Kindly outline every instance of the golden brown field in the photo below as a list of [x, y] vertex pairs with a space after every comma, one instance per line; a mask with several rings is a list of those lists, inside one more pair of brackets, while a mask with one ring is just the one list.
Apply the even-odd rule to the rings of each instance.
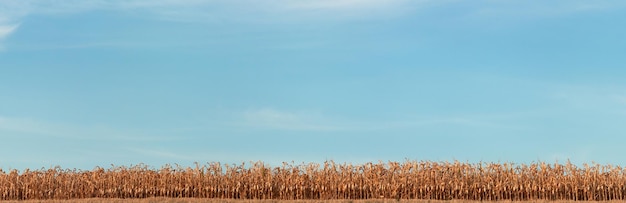
[[[4, 203], [578, 203], [581, 201], [563, 200], [555, 201], [545, 200], [517, 201], [503, 200], [499, 201], [487, 201], [465, 200], [388, 200], [390, 199], [382, 200], [243, 200], [221, 199], [180, 198], [155, 198], [133, 199], [100, 198], [99, 198], [92, 198], [88, 199], [55, 200], [24, 200], [0, 201]], [[624, 201], [616, 200], [610, 201], [594, 201], [594, 203], [621, 203]]]
[[[0, 201], [4, 203], [579, 203], [580, 201], [565, 200], [555, 201], [544, 200], [522, 201], [511, 201], [507, 200], [495, 201], [458, 200], [388, 200], [390, 199], [382, 200], [243, 200], [221, 199], [180, 198], [155, 198], [133, 199], [98, 198], [91, 198], [89, 199], [54, 200], [26, 200], [20, 201], [16, 200], [10, 201]], [[611, 201], [594, 201], [594, 203], [621, 203], [624, 201], [616, 200]]]
[[[510, 200], [518, 201], [537, 200], [624, 200], [626, 196], [626, 173], [620, 166], [600, 165], [586, 165], [580, 168], [568, 163], [564, 164], [549, 164], [541, 162], [532, 164], [439, 162], [417, 161], [368, 163], [360, 165], [340, 164], [329, 161], [324, 163], [292, 164], [285, 163], [279, 167], [270, 167], [260, 162], [250, 164], [230, 165], [211, 163], [187, 168], [166, 166], [154, 170], [144, 165], [128, 167], [97, 168], [89, 171], [63, 169], [59, 167], [45, 170], [27, 170], [20, 173], [15, 170], [8, 172], [0, 171], [0, 200], [52, 200], [102, 198], [109, 202], [117, 198], [131, 199], [160, 197], [175, 198], [202, 198], [189, 200], [197, 201], [252, 200], [375, 200], [379, 199], [396, 200]], [[169, 199], [167, 201], [177, 201], [186, 199]]]

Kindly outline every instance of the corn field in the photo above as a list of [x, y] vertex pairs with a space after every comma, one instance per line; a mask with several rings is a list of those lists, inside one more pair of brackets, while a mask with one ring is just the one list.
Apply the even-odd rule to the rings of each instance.
[[1, 200], [27, 200], [97, 198], [139, 198], [162, 197], [187, 198], [254, 199], [297, 200], [368, 199], [488, 200], [622, 200], [626, 199], [626, 169], [616, 166], [595, 164], [578, 167], [570, 163], [562, 164], [550, 164], [542, 162], [527, 164], [499, 163], [474, 163], [414, 161], [408, 160], [402, 163], [394, 162], [367, 163], [361, 165], [339, 164], [332, 161], [304, 164], [285, 163], [278, 167], [271, 167], [261, 162], [237, 165], [210, 163], [193, 167], [185, 167], [166, 165], [157, 170], [144, 165], [113, 167], [106, 169], [98, 167], [89, 171], [64, 169], [57, 167], [49, 169], [19, 171], [15, 170], [7, 172], [0, 170], [0, 190]]

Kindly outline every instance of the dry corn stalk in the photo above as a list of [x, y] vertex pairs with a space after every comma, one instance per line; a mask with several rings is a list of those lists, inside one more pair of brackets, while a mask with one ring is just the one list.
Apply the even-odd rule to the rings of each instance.
[[26, 170], [22, 172], [15, 170], [8, 172], [0, 171], [0, 200], [61, 199], [92, 198], [125, 198], [180, 197], [240, 199], [278, 199], [285, 200], [308, 199], [424, 199], [447, 200], [455, 199], [470, 200], [624, 200], [626, 196], [626, 171], [619, 166], [593, 164], [579, 168], [569, 162], [565, 164], [549, 164], [542, 162], [527, 164], [497, 163], [477, 163], [413, 161], [368, 163], [360, 165], [338, 164], [332, 161], [304, 164], [285, 163], [281, 166], [273, 168], [261, 162], [237, 165], [210, 163], [203, 165], [196, 164], [193, 168], [167, 165], [157, 170], [142, 164], [129, 167], [96, 168], [90, 171], [70, 170], [57, 167], [45, 170]]

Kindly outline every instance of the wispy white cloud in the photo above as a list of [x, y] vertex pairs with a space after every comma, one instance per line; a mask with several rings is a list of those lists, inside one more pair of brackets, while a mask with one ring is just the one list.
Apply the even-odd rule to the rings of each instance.
[[361, 120], [354, 118], [336, 117], [304, 111], [300, 112], [292, 112], [279, 110], [272, 108], [263, 108], [261, 109], [247, 111], [241, 114], [242, 119], [239, 126], [268, 129], [279, 130], [310, 131], [339, 131], [348, 132], [373, 131], [403, 129], [416, 129], [416, 130], [434, 127], [449, 126], [490, 130], [507, 129], [523, 129], [523, 126], [513, 125], [509, 121], [517, 119], [531, 117], [533, 113], [508, 113], [488, 115], [467, 115], [445, 116], [426, 116], [393, 120]]
[[203, 2], [196, 4], [196, 7], [186, 7], [186, 5], [179, 5], [179, 9], [163, 9], [156, 7], [144, 10], [157, 15], [154, 16], [170, 20], [179, 21], [225, 22], [270, 23], [268, 24], [279, 23], [328, 22], [344, 22], [354, 20], [391, 17], [405, 14], [412, 9], [428, 5], [427, 3], [436, 2], [431, 0], [418, 0], [414, 1], [402, 0], [306, 0], [299, 1], [287, 0], [278, 0], [260, 1], [249, 0], [245, 1], [213, 1], [209, 3]]
[[69, 15], [100, 10], [118, 12], [132, 15], [171, 21], [214, 23], [230, 23], [235, 22], [258, 23], [292, 23], [325, 22], [343, 22], [358, 19], [374, 19], [400, 15], [429, 8], [460, 4], [472, 4], [464, 11], [480, 16], [485, 16], [490, 18], [504, 16], [526, 16], [532, 18], [573, 13], [621, 8], [626, 7], [626, 3], [621, 3], [614, 1], [555, 1], [536, 3], [532, 1], [499, 1], [485, 0], [468, 3], [455, 0], [269, 0], [265, 1], [249, 0], [188, 0], [184, 1], [168, 0], [92, 0], [88, 1], [78, 0], [1, 0], [0, 5], [0, 44], [2, 39], [14, 32], [25, 17], [33, 15]]
[[626, 95], [615, 95], [613, 96], [618, 103], [625, 104], [626, 106]]
[[5, 38], [15, 31], [19, 26], [19, 24], [15, 25], [0, 25], [0, 40], [4, 39]]
[[469, 114], [447, 115], [416, 116], [412, 118], [406, 118], [401, 120], [385, 121], [381, 121], [373, 123], [365, 123], [362, 125], [363, 129], [376, 130], [412, 129], [416, 130], [434, 128], [474, 129], [486, 132], [505, 130], [522, 130], [529, 127], [517, 122], [519, 121], [537, 116], [537, 114], [533, 112], [525, 112], [521, 113], [509, 112], [502, 112], [504, 113], [480, 114]]
[[161, 149], [158, 150], [141, 148], [127, 148], [128, 151], [152, 157], [164, 159], [171, 159], [179, 161], [195, 161], [198, 159], [195, 157], [189, 156], [178, 153], [168, 151]]
[[[320, 17], [326, 17], [330, 14], [345, 16], [346, 12], [358, 12], [362, 15], [372, 15], [371, 11], [386, 10], [395, 7], [401, 8], [411, 1], [405, 0], [304, 0], [300, 1], [286, 0], [273, 0], [265, 1], [243, 0], [239, 1], [221, 0], [189, 0], [185, 1], [163, 0], [144, 1], [140, 0], [94, 0], [90, 1], [70, 0], [65, 1], [47, 0], [5, 0], [0, 3], [0, 19], [7, 21], [19, 22], [21, 18], [33, 14], [65, 14], [85, 12], [95, 10], [113, 10], [127, 12], [145, 11], [167, 19], [186, 21], [242, 20], [257, 20], [261, 18], [271, 18], [275, 20], [296, 19], [303, 12], [309, 12], [318, 13]], [[282, 14], [291, 16], [281, 16], [277, 18], [276, 14]], [[362, 12], [364, 9], [371, 12]], [[330, 11], [328, 12], [319, 13], [321, 11]]]
[[2, 50], [3, 49], [2, 44], [3, 41], [16, 30], [19, 26], [19, 24], [7, 25], [2, 25], [0, 19], [0, 50]]
[[[188, 0], [184, 1], [168, 0], [154, 0], [150, 1], [138, 0], [92, 0], [88, 1], [76, 0], [2, 0], [0, 4], [0, 22], [20, 22], [23, 17], [34, 14], [44, 14], [48, 15], [87, 12], [95, 10], [110, 10], [124, 12], [146, 12], [163, 19], [183, 21], [207, 21], [211, 22], [220, 21], [293, 21], [317, 19], [336, 19], [357, 18], [386, 15], [393, 15], [414, 9], [426, 8], [435, 5], [453, 5], [466, 2], [454, 0], [269, 0], [265, 1], [247, 0]], [[537, 3], [533, 1], [504, 1], [484, 0], [470, 2], [474, 6], [467, 7], [472, 13], [489, 16], [500, 15], [526, 15], [532, 17], [551, 15], [559, 15], [582, 12], [621, 8], [626, 7], [626, 2], [602, 0], [594, 1], [572, 0], [567, 1], [563, 0]]]
[[407, 127], [433, 126], [437, 125], [440, 126], [444, 125], [453, 126], [462, 126], [475, 128], [492, 129], [513, 129], [521, 127], [501, 123], [502, 120], [506, 120], [503, 115], [497, 116], [489, 116], [472, 115], [468, 116], [455, 116], [435, 118], [417, 120], [412, 123], [408, 123]]
[[[225, 0], [188, 0], [184, 1], [168, 0], [154, 0], [150, 1], [138, 0], [68, 0], [64, 1], [52, 0], [1, 0], [0, 5], [0, 42], [16, 30], [25, 18], [32, 15], [70, 15], [95, 11], [109, 11], [169, 21], [204, 23], [230, 23], [235, 22], [258, 23], [280, 23], [322, 21], [332, 21], [379, 16], [386, 14], [397, 14], [399, 9], [404, 9], [415, 1], [401, 0], [305, 0], [300, 1], [286, 0], [270, 0], [266, 1], [246, 0], [237, 1]], [[432, 0], [421, 0], [426, 3]], [[68, 47], [76, 47], [75, 44]]]
[[330, 131], [343, 130], [346, 128], [328, 123], [329, 119], [318, 114], [304, 113], [299, 113], [283, 111], [270, 108], [264, 108], [262, 109], [252, 110], [244, 112], [242, 116], [243, 116], [244, 121], [243, 125], [251, 127], [284, 130], [322, 131]]
[[369, 7], [379, 7], [408, 2], [405, 0], [302, 0], [298, 1], [291, 1], [283, 2], [288, 7], [302, 9], [349, 9]]
[[327, 12], [343, 12], [341, 13], [351, 12], [352, 15], [356, 14], [361, 15], [368, 15], [364, 12], [369, 12], [369, 16], [378, 12], [398, 11], [398, 9], [419, 5], [425, 5], [433, 1], [429, 0], [414, 1], [404, 0], [312, 0], [290, 1], [277, 0], [276, 8], [283, 10]]
[[45, 123], [39, 122], [34, 121], [30, 119], [16, 118], [0, 117], [0, 130], [11, 132], [28, 133], [49, 136], [54, 136], [63, 131], [58, 127], [53, 125], [49, 125]]
[[527, 18], [541, 18], [559, 16], [568, 15], [583, 12], [591, 12], [608, 10], [613, 9], [621, 9], [626, 7], [626, 3], [622, 1], [601, 0], [597, 1], [573, 0], [540, 1], [542, 2], [519, 0], [508, 1], [486, 0], [480, 3], [478, 7], [472, 11], [472, 14], [485, 17], [492, 17], [501, 16], [499, 17], [509, 16]]
[[24, 134], [31, 136], [35, 136], [56, 137], [66, 139], [80, 140], [121, 141], [163, 141], [177, 139], [181, 139], [180, 137], [172, 136], [160, 136], [147, 134], [139, 130], [121, 130], [103, 126], [81, 126], [49, 122], [34, 119], [5, 117], [0, 116], [0, 131]]
[[573, 85], [562, 85], [558, 87], [553, 96], [554, 98], [571, 107], [581, 109], [593, 109], [597, 111], [605, 110], [601, 112], [614, 112], [620, 109], [624, 109], [622, 105], [626, 103], [626, 91], [624, 91], [624, 87], [619, 86], [585, 85]]

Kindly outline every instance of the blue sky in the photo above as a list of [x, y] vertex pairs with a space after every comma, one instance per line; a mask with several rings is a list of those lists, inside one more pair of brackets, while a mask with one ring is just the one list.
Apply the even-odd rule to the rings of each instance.
[[625, 164], [626, 120], [626, 39], [626, 3], [619, 1], [557, 0], [553, 1], [335, 0], [186, 0], [123, 0], [0, 0], [0, 168], [39, 168], [59, 165], [66, 168], [90, 169], [96, 166], [125, 165], [143, 163], [157, 167], [166, 163], [186, 165], [216, 161], [228, 163], [262, 160], [272, 165], [283, 161], [308, 162], [329, 160], [356, 163], [411, 159], [417, 160], [504, 161], [527, 163], [539, 160]]

